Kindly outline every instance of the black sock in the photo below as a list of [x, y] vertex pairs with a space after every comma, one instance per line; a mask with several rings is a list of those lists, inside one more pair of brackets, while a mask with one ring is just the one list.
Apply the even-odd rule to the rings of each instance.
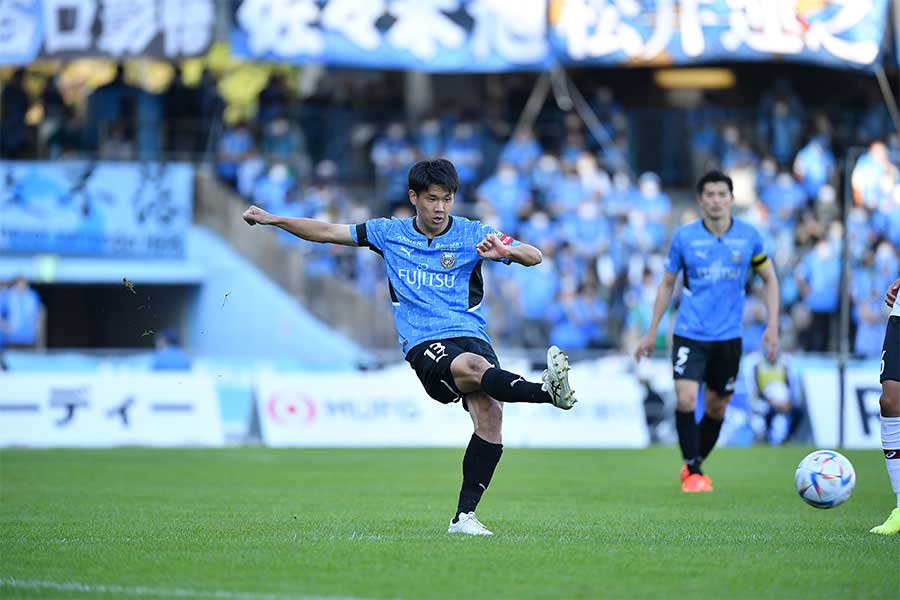
[[684, 412], [676, 410], [675, 414], [676, 418], [676, 428], [678, 433], [679, 441], [684, 461], [688, 468], [691, 474], [702, 473], [700, 469], [700, 462], [698, 450], [698, 427], [695, 420], [694, 411], [688, 411]]
[[474, 511], [484, 492], [489, 485], [493, 474], [502, 454], [502, 444], [494, 444], [486, 441], [473, 433], [465, 453], [463, 461], [463, 481], [459, 496], [458, 506], [452, 521], [456, 522], [460, 513], [468, 513]]
[[701, 461], [707, 458], [715, 446], [723, 423], [723, 419], [714, 419], [705, 413], [699, 424], [699, 442], [698, 451]]
[[543, 390], [540, 384], [527, 381], [521, 376], [492, 366], [484, 372], [481, 381], [481, 389], [490, 396], [499, 401], [507, 403], [552, 403], [552, 398], [547, 392]]

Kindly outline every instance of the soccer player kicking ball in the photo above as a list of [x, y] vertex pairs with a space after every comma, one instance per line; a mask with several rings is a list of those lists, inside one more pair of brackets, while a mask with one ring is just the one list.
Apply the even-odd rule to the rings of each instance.
[[900, 279], [896, 279], [888, 288], [885, 299], [886, 304], [892, 309], [886, 330], [883, 346], [880, 381], [882, 385], [882, 395], [880, 399], [881, 427], [882, 443], [886, 466], [893, 490], [897, 496], [897, 506], [884, 523], [871, 529], [870, 533], [889, 535], [900, 533], [900, 303], [897, 298], [900, 287]]
[[417, 213], [411, 218], [372, 219], [356, 225], [340, 225], [310, 219], [280, 217], [252, 205], [242, 216], [247, 223], [273, 225], [307, 241], [369, 247], [385, 260], [399, 341], [406, 358], [430, 396], [441, 403], [461, 402], [473, 421], [474, 431], [463, 458], [463, 481], [455, 514], [447, 532], [475, 535], [493, 535], [475, 516], [475, 508], [488, 487], [502, 453], [501, 434], [503, 403], [549, 403], [567, 411], [577, 402], [568, 381], [568, 359], [555, 345], [549, 348], [542, 383], [527, 382], [523, 377], [502, 369], [489, 340], [481, 307], [484, 294], [482, 262], [488, 260], [532, 266], [540, 263], [543, 257], [537, 248], [517, 241], [487, 225], [450, 214], [458, 186], [458, 176], [453, 164], [443, 159], [419, 161], [409, 170], [409, 199]]
[[[702, 218], [678, 228], [674, 233], [662, 281], [656, 295], [651, 323], [647, 335], [641, 339], [635, 351], [636, 360], [652, 353], [660, 320], [670, 302], [679, 270], [684, 272], [684, 288], [674, 331], [672, 356], [676, 397], [676, 424], [684, 465], [681, 472], [682, 491], [687, 492], [712, 492], [711, 480], [701, 471], [701, 466], [716, 444], [728, 404], [732, 396], [741, 358], [741, 323], [748, 270], [752, 266], [763, 278], [768, 324], [763, 336], [762, 345], [770, 362], [776, 356], [779, 339], [778, 327], [779, 291], [775, 271], [764, 250], [761, 237], [753, 226], [732, 216], [733, 184], [728, 175], [712, 170], [701, 178], [696, 186]], [[705, 414], [698, 426], [694, 414], [700, 383], [705, 383]]]

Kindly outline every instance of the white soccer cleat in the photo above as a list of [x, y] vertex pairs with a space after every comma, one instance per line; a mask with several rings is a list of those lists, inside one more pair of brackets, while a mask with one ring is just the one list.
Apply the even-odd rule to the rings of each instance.
[[569, 410], [577, 401], [569, 384], [568, 375], [570, 368], [567, 356], [556, 346], [551, 346], [547, 352], [547, 369], [543, 372], [542, 379], [543, 383], [542, 389], [550, 394], [554, 405], [563, 410]]
[[476, 517], [474, 512], [467, 513], [459, 513], [457, 523], [451, 522], [448, 528], [448, 533], [456, 533], [479, 536], [491, 536], [494, 534], [484, 526]]

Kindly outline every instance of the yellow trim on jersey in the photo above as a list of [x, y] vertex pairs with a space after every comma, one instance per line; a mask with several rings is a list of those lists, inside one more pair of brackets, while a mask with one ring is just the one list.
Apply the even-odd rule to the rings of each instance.
[[757, 270], [763, 267], [769, 260], [767, 255], [765, 252], [761, 252], [761, 253], [751, 258], [751, 263], [752, 267]]

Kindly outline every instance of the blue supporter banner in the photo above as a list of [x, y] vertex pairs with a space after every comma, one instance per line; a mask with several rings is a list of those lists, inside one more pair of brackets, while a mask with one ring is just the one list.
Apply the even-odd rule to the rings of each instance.
[[57, 59], [87, 56], [102, 56], [115, 59], [145, 56], [168, 59], [200, 55], [207, 51], [213, 40], [216, 17], [215, 0], [0, 0], [0, 65], [26, 65], [38, 59]]
[[872, 68], [881, 57], [882, 41], [887, 30], [888, 0], [856, 0], [841, 3], [820, 0], [427, 0], [243, 0], [237, 5], [232, 40], [232, 53], [246, 59], [392, 69], [412, 69], [436, 72], [484, 72], [544, 69], [558, 62], [565, 65], [656, 65], [740, 61], [788, 60], [851, 68]]
[[550, 43], [562, 63], [576, 65], [658, 65], [709, 62], [787, 60], [853, 68], [873, 68], [880, 59], [883, 39], [887, 30], [888, 0], [856, 0], [841, 2], [822, 0], [660, 0], [655, 2], [632, 0], [551, 0], [550, 19]]
[[123, 163], [74, 161], [70, 162], [32, 162], [4, 161], [0, 164], [0, 254], [37, 253], [124, 258], [180, 258], [184, 256], [185, 237], [192, 220], [193, 168], [189, 164]]
[[236, 8], [231, 50], [236, 56], [247, 59], [386, 69], [405, 69], [438, 72], [491, 72], [544, 69], [553, 64], [546, 34], [546, 0], [322, 0], [243, 0]]

